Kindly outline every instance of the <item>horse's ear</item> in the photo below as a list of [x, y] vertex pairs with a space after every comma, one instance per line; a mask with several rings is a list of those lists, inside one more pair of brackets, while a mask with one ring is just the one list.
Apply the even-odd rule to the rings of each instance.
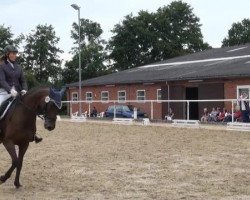
[[49, 90], [49, 94], [52, 94], [53, 92], [53, 90], [50, 86]]
[[63, 87], [60, 92], [61, 96], [61, 98], [64, 94], [66, 90], [66, 87]]
[[54, 96], [55, 95], [55, 91], [51, 86], [49, 92], [50, 96]]

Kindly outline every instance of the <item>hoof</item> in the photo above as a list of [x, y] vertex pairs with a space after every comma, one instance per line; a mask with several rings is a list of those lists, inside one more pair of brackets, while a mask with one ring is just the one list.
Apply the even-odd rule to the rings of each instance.
[[14, 184], [16, 188], [17, 189], [18, 189], [22, 187], [22, 185], [18, 183], [19, 184], [14, 183]]
[[35, 142], [36, 144], [41, 142], [43, 139], [44, 138], [37, 138], [39, 137], [35, 138]]

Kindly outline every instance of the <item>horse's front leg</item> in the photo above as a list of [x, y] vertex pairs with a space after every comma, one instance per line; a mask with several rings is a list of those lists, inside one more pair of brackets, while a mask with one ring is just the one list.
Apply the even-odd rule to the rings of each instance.
[[14, 184], [16, 187], [17, 188], [21, 187], [20, 181], [19, 181], [21, 169], [22, 169], [23, 159], [24, 156], [28, 148], [29, 144], [29, 142], [25, 143], [21, 145], [19, 145], [19, 150], [18, 159], [17, 166], [16, 175], [15, 179]]
[[3, 142], [3, 144], [6, 149], [11, 157], [12, 161], [12, 165], [11, 166], [5, 174], [6, 175], [1, 176], [0, 179], [0, 184], [4, 183], [11, 175], [15, 168], [16, 168], [17, 164], [17, 159], [18, 161], [17, 155], [15, 149], [15, 145], [11, 142]]

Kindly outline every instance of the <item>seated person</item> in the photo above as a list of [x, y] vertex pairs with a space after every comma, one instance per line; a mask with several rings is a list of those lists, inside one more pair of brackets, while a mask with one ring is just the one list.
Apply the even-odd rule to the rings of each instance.
[[174, 114], [171, 108], [169, 108], [169, 111], [165, 117], [165, 120], [170, 121], [172, 121], [174, 116]]
[[201, 118], [201, 122], [207, 122], [208, 120], [209, 114], [207, 108], [204, 108], [203, 111], [203, 116]]
[[226, 108], [223, 108], [223, 111], [219, 113], [219, 114], [217, 118], [218, 121], [223, 121], [224, 119], [228, 114], [228, 113]]
[[[233, 114], [234, 120], [235, 121], [239, 120], [240, 118], [241, 120], [241, 114], [240, 107], [238, 106], [236, 106], [235, 111]], [[231, 122], [232, 120], [232, 114], [231, 113], [227, 113], [229, 114], [224, 118], [223, 122]]]
[[218, 111], [219, 109], [218, 107], [217, 110], [213, 107], [211, 113], [209, 114], [208, 121], [215, 122], [217, 122], [217, 117], [219, 113]]
[[97, 117], [97, 110], [94, 106], [93, 109], [91, 113], [91, 117]]

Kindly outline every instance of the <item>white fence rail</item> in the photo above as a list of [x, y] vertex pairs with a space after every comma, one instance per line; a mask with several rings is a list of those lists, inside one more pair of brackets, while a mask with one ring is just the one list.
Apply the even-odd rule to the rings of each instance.
[[[95, 100], [89, 101], [84, 100], [80, 101], [65, 101], [61, 102], [64, 104], [68, 104], [70, 108], [71, 108], [73, 104], [77, 104], [81, 102], [82, 103], [88, 105], [88, 113], [90, 117], [91, 110], [91, 106], [95, 104], [95, 103], [99, 103], [109, 105], [111, 104], [115, 106], [116, 105], [127, 104], [129, 103], [144, 104], [148, 103], [150, 107], [150, 118], [153, 119], [154, 119], [154, 104], [157, 103], [185, 103], [186, 105], [186, 120], [190, 120], [190, 103], [195, 102], [211, 103], [214, 102], [214, 103], [219, 102], [230, 103], [231, 105], [232, 122], [234, 122], [234, 118], [233, 115], [235, 110], [234, 108], [237, 103], [240, 100], [236, 99], [208, 99], [204, 100], [140, 100], [142, 101], [135, 100], [117, 101], [119, 100], [100, 101]], [[116, 112], [114, 110], [114, 116]], [[72, 114], [71, 112], [70, 110], [70, 114]], [[250, 100], [246, 100], [249, 101], [250, 101]], [[169, 109], [169, 104], [168, 107]]]

